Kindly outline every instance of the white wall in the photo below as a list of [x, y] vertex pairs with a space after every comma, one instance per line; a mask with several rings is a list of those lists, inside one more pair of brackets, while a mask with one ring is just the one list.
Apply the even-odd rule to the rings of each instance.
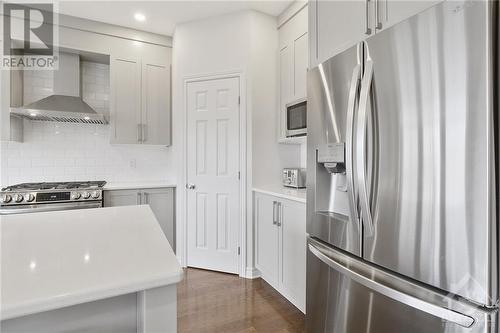
[[[240, 170], [247, 173], [247, 183], [248, 191], [246, 201], [248, 206], [246, 226], [247, 230], [247, 249], [252, 249], [253, 236], [252, 215], [252, 198], [251, 189], [253, 185], [273, 183], [279, 185], [281, 168], [285, 166], [297, 166], [300, 162], [300, 148], [296, 146], [277, 145], [278, 69], [278, 33], [276, 27], [276, 18], [253, 11], [245, 11], [182, 24], [176, 27], [173, 44], [173, 141], [172, 158], [182, 162], [184, 158], [185, 137], [184, 98], [184, 82], [186, 78], [225, 73], [240, 73], [242, 77], [241, 87], [243, 91], [241, 113], [247, 120], [247, 165]], [[178, 225], [185, 224], [185, 196], [184, 183], [185, 171], [181, 163], [176, 163], [168, 172], [177, 174], [178, 181], [177, 216]], [[253, 258], [252, 251], [247, 251], [247, 268], [253, 268]], [[177, 230], [177, 239], [186, 239], [180, 226]], [[184, 248], [177, 248], [178, 255], [185, 258]]]

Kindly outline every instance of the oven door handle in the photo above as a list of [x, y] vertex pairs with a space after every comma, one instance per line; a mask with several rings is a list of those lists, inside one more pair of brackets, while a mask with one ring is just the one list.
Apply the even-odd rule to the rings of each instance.
[[79, 209], [96, 208], [102, 208], [102, 202], [76, 202], [56, 204], [38, 204], [22, 206], [23, 207], [17, 206], [2, 207], [0, 210], [0, 215], [6, 215], [17, 214], [41, 212], [58, 211], [71, 210]]

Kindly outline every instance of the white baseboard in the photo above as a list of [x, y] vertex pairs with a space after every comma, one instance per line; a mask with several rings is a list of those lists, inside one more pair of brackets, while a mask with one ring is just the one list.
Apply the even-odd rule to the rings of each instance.
[[247, 267], [246, 270], [245, 275], [244, 277], [248, 279], [252, 279], [259, 278], [261, 275], [259, 270], [255, 268], [251, 267]]

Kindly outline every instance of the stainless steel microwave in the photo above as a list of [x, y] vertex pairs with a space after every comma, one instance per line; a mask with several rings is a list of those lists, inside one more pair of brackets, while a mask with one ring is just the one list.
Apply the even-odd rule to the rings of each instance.
[[292, 137], [303, 136], [307, 135], [307, 100], [304, 98], [295, 101], [286, 105], [285, 120], [286, 130], [285, 137]]

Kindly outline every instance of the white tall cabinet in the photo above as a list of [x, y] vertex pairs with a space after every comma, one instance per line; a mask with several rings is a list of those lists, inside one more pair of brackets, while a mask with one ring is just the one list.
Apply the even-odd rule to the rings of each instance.
[[279, 107], [279, 115], [278, 142], [283, 143], [303, 143], [305, 138], [286, 138], [285, 133], [285, 119], [286, 105], [293, 102], [306, 98], [307, 94], [308, 45], [307, 4], [279, 27], [279, 82], [280, 86]]
[[262, 193], [255, 192], [254, 201], [255, 249], [255, 264], [263, 279], [276, 289], [298, 308], [305, 313], [306, 279], [306, 203], [299, 202]]
[[149, 189], [145, 188], [143, 189], [109, 190], [104, 190], [104, 207], [111, 207], [147, 204], [150, 206], [172, 248], [175, 252], [175, 215], [174, 210], [175, 205], [174, 188], [159, 188]]
[[399, 0], [367, 0], [357, 1], [343, 0], [339, 1], [317, 0], [309, 0], [309, 64], [311, 68], [354, 45], [360, 41], [370, 36], [388, 28], [399, 22], [435, 5], [444, 0], [417, 1]]

